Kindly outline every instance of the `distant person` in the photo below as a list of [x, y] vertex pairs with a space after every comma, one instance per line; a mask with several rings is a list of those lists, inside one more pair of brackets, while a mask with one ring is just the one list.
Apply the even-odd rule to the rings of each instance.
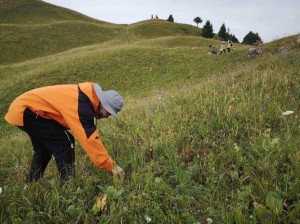
[[217, 50], [215, 46], [213, 46], [211, 50], [212, 55], [213, 54], [217, 54]]
[[31, 90], [21, 95], [14, 100], [10, 106], [5, 118], [8, 123], [17, 126], [28, 134], [31, 140], [34, 152], [32, 158], [31, 167], [27, 176], [27, 181], [37, 180], [42, 177], [52, 155], [55, 157], [57, 168], [62, 179], [66, 179], [70, 176], [74, 175], [75, 149], [75, 140], [72, 134], [66, 130], [71, 130], [91, 160], [98, 168], [110, 171], [114, 175], [120, 174], [124, 172], [110, 157], [100, 139], [94, 122], [94, 118], [99, 119], [106, 118], [112, 115], [117, 118], [117, 113], [123, 108], [123, 100], [119, 93], [113, 90], [104, 91], [97, 83], [86, 82], [78, 84], [49, 86]]
[[226, 52], [225, 47], [225, 43], [226, 42], [222, 41], [220, 49], [220, 56], [221, 54]]
[[255, 44], [254, 45], [258, 46], [262, 43], [261, 42], [260, 40], [256, 40]]
[[230, 40], [228, 40], [227, 48], [229, 54], [230, 53], [232, 45], [232, 41]]
[[151, 20], [154, 19], [153, 14], [151, 16]]
[[158, 19], [160, 18], [156, 15], [155, 18]]

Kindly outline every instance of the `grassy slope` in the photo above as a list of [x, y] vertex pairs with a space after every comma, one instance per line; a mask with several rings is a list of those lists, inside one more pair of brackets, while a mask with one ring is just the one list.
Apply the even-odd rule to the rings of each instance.
[[31, 59], [37, 56], [45, 56], [64, 51], [76, 47], [105, 42], [110, 41], [115, 37], [121, 39], [124, 37], [123, 32], [123, 28], [119, 26], [111, 26], [88, 23], [80, 21], [63, 21], [55, 23], [38, 25], [0, 25], [1, 33], [0, 38], [3, 45], [2, 49], [3, 53], [0, 59], [1, 63], [7, 63], [23, 61], [25, 59]]
[[[101, 136], [110, 153], [126, 170], [126, 177], [122, 180], [113, 180], [108, 173], [95, 169], [77, 144], [77, 178], [62, 186], [58, 183], [55, 165], [52, 161], [43, 181], [31, 184], [25, 190], [23, 180], [32, 154], [30, 141], [24, 134], [1, 121], [0, 156], [0, 186], [4, 188], [4, 194], [0, 194], [0, 222], [30, 223], [38, 219], [42, 223], [121, 223], [143, 223], [145, 214], [151, 217], [154, 223], [204, 223], [209, 216], [216, 223], [260, 223], [268, 221], [275, 223], [296, 223], [300, 221], [299, 142], [299, 87], [300, 54], [296, 36], [283, 39], [264, 46], [267, 50], [263, 57], [252, 61], [247, 59], [247, 47], [237, 46], [231, 55], [207, 55], [209, 45], [218, 45], [217, 41], [190, 36], [178, 37], [145, 36], [145, 32], [135, 28], [133, 23], [128, 28], [130, 43], [101, 43], [19, 63], [0, 66], [1, 117], [5, 112], [10, 102], [21, 93], [32, 88], [52, 84], [91, 81], [99, 82], [105, 88], [115, 88], [124, 96], [126, 104], [118, 123], [110, 119], [100, 122]], [[109, 193], [109, 215], [93, 216], [90, 211], [96, 195], [104, 191]], [[296, 113], [286, 118], [280, 114], [288, 109]], [[281, 45], [290, 47], [285, 53], [277, 53]], [[81, 171], [81, 166], [87, 166], [90, 173]], [[141, 24], [149, 25], [147, 20]]]
[[[225, 72], [229, 69], [233, 69], [237, 65], [245, 58], [243, 50], [236, 50], [236, 53], [230, 58], [220, 58], [213, 55], [208, 55], [209, 48], [206, 45], [202, 47], [191, 47], [165, 48], [144, 46], [139, 43], [137, 44], [129, 44], [113, 46], [94, 45], [92, 48], [80, 48], [67, 53], [42, 58], [19, 64], [4, 66], [0, 67], [1, 80], [0, 87], [2, 104], [1, 105], [1, 113], [3, 113], [11, 100], [21, 93], [32, 88], [42, 85], [65, 83], [75, 83], [89, 80], [101, 83], [104, 88], [111, 86], [121, 90], [123, 94], [136, 97], [146, 97], [151, 92], [161, 89], [168, 88], [171, 86], [175, 87], [184, 83], [195, 83], [205, 77]], [[186, 43], [190, 38], [189, 37], [181, 39], [182, 45]], [[198, 45], [203, 44], [204, 39], [198, 39]], [[12, 91], [16, 86], [21, 86], [18, 90]]]
[[200, 29], [196, 27], [189, 25], [185, 24], [171, 23], [167, 21], [163, 20], [147, 20], [145, 21], [139, 22], [128, 26], [127, 30], [129, 38], [134, 40], [137, 39], [148, 39], [155, 38], [163, 36], [199, 36], [200, 34]]
[[95, 22], [105, 24], [109, 24], [109, 23], [101, 21], [94, 20], [88, 17], [77, 12], [52, 5], [44, 2], [40, 0], [17, 0], [11, 1], [7, 0], [1, 2], [0, 13], [0, 19], [1, 23], [8, 24], [34, 24], [45, 23], [45, 24], [67, 20], [77, 20], [89, 22]]
[[0, 9], [0, 42], [1, 46], [0, 64], [8, 64], [60, 52], [76, 47], [85, 46], [92, 44], [110, 42], [110, 41], [122, 43], [129, 40], [133, 41], [138, 39], [159, 37], [172, 35], [188, 35], [199, 36], [201, 30], [191, 25], [170, 23], [162, 20], [145, 21], [127, 26], [128, 25], [118, 25], [92, 19], [76, 12], [51, 5], [38, 0], [24, 0], [26, 1], [5, 2]]
[[73, 11], [51, 5], [38, 0], [26, 0], [24, 1], [18, 1], [2, 6], [0, 12], [0, 41], [1, 47], [0, 64], [6, 64], [25, 60], [60, 52], [77, 47], [84, 46], [96, 43], [101, 43], [114, 40], [122, 41], [125, 37], [123, 25], [117, 25], [95, 20]]

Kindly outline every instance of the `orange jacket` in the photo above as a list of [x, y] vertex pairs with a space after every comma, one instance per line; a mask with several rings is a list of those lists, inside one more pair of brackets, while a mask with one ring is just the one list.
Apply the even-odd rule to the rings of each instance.
[[87, 83], [74, 84], [70, 85], [59, 85], [44, 87], [32, 90], [25, 93], [16, 98], [10, 106], [5, 118], [8, 123], [18, 126], [23, 126], [23, 112], [27, 107], [32, 111], [43, 118], [55, 120], [64, 127], [71, 130], [93, 163], [99, 168], [109, 171], [113, 170], [113, 162], [106, 150], [99, 137], [94, 121], [95, 112], [100, 102], [93, 88], [93, 83]]

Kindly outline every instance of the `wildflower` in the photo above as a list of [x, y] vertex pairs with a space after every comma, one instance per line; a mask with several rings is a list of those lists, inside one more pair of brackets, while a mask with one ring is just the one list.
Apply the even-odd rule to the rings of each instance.
[[266, 221], [269, 221], [270, 219], [270, 215], [266, 215], [265, 218]]
[[0, 194], [4, 193], [3, 192], [3, 190], [0, 186]]
[[207, 220], [206, 220], [208, 224], [214, 223], [212, 222], [214, 221], [210, 218], [207, 218]]
[[82, 166], [81, 169], [81, 171], [86, 172], [88, 171], [88, 168], [86, 166]]
[[293, 114], [295, 112], [293, 111], [286, 111], [282, 113], [283, 116], [287, 116]]
[[248, 149], [250, 146], [248, 142], [244, 142], [243, 141], [242, 146], [244, 149]]
[[250, 215], [250, 219], [253, 219], [253, 215]]
[[152, 219], [148, 216], [146, 215], [145, 214], [145, 219], [147, 223], [150, 223]]

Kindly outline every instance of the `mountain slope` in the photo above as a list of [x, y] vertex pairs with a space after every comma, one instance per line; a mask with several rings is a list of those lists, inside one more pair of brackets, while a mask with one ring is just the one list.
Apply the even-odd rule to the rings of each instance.
[[40, 0], [16, 0], [12, 1], [8, 0], [1, 1], [0, 14], [0, 20], [2, 24], [29, 24], [50, 23], [67, 20], [77, 20], [89, 22], [93, 21], [98, 23], [109, 24], [106, 22], [98, 21], [74, 11], [60, 7], [49, 4]]
[[[86, 47], [43, 58], [0, 67], [1, 83], [1, 112], [6, 111], [7, 105], [16, 96], [25, 90], [50, 84], [90, 81], [100, 82], [104, 88], [115, 88], [124, 96], [125, 104], [117, 122], [111, 119], [103, 120], [98, 123], [102, 139], [111, 155], [125, 170], [125, 178], [113, 178], [106, 172], [95, 168], [87, 158], [79, 144], [76, 147], [76, 177], [63, 185], [59, 181], [53, 160], [41, 181], [24, 186], [24, 176], [29, 165], [32, 152], [29, 138], [17, 129], [1, 121], [0, 182], [5, 193], [1, 194], [0, 223], [33, 223], [38, 219], [40, 223], [82, 223], [119, 223], [121, 219], [125, 223], [143, 223], [146, 215], [155, 223], [205, 223], [208, 218], [217, 223], [296, 223], [300, 222], [299, 183], [299, 149], [300, 51], [296, 48], [284, 53], [274, 53], [278, 46], [268, 45], [268, 51], [261, 57], [251, 61], [247, 57], [247, 49], [238, 47], [230, 55], [208, 55], [206, 47], [193, 48], [181, 45], [177, 48], [142, 46], [137, 46], [133, 43], [119, 46], [94, 46], [98, 49]], [[110, 213], [97, 216], [91, 215], [91, 210], [96, 197], [104, 192], [108, 193]], [[281, 41], [293, 47], [297, 37], [290, 37]], [[293, 115], [283, 116], [283, 111], [293, 110]]]
[[4, 64], [22, 61], [63, 51], [77, 47], [114, 40], [121, 41], [125, 38], [124, 30], [124, 26], [98, 21], [73, 11], [45, 3], [39, 0], [25, 0], [23, 1], [6, 2], [0, 11], [0, 42], [1, 46], [0, 64]]
[[118, 25], [96, 20], [70, 10], [48, 4], [38, 0], [18, 0], [12, 2], [6, 1], [2, 6], [0, 12], [0, 42], [1, 46], [0, 64], [7, 64], [22, 61], [65, 51], [73, 48], [95, 44], [111, 42], [113, 46], [116, 43], [121, 43], [143, 39], [148, 39], [165, 36], [200, 36], [200, 29], [190, 25], [173, 23], [161, 20], [144, 21], [129, 25]]
[[[162, 21], [144, 21], [136, 24], [124, 25], [105, 24], [80, 18], [55, 20], [51, 17], [43, 23], [31, 22], [29, 17], [26, 23], [1, 24], [2, 29], [10, 38], [1, 37], [0, 42], [10, 45], [5, 54], [11, 53], [10, 63], [0, 65], [0, 169], [0, 223], [48, 223], [144, 223], [151, 218], [151, 223], [206, 223], [208, 219], [216, 223], [300, 223], [299, 179], [300, 143], [300, 107], [300, 57], [299, 36], [292, 36], [259, 46], [265, 50], [262, 56], [252, 60], [247, 57], [249, 46], [234, 44], [232, 52], [220, 55], [209, 54], [210, 45], [219, 46], [220, 41], [197, 37], [198, 28], [193, 35], [194, 27]], [[5, 122], [3, 118], [10, 104], [17, 96], [30, 89], [55, 84], [87, 82], [97, 82], [105, 89], [115, 89], [124, 97], [124, 107], [119, 115], [119, 120], [103, 119], [98, 122], [99, 134], [110, 155], [125, 171], [124, 178], [112, 178], [111, 174], [95, 167], [88, 158], [80, 144], [76, 144], [76, 176], [65, 182], [60, 182], [55, 163], [52, 159], [42, 179], [29, 184], [24, 181], [33, 152], [30, 140], [25, 133]], [[109, 212], [95, 215], [91, 212], [95, 199], [107, 192]], [[33, 5], [41, 2], [16, 0], [5, 6], [10, 9], [24, 3]], [[292, 111], [287, 117], [284, 111]]]
[[59, 22], [45, 24], [27, 25], [0, 25], [0, 42], [1, 46], [0, 64], [4, 64], [16, 62], [53, 54], [77, 47], [89, 45], [97, 43], [102, 43], [114, 40], [121, 41], [125, 38], [124, 29], [122, 26], [109, 25], [105, 25], [94, 23], [90, 23], [82, 21], [63, 21]]
[[170, 22], [163, 20], [145, 20], [147, 21], [142, 21], [137, 23], [131, 24], [128, 26], [127, 30], [129, 38], [134, 40], [137, 39], [148, 39], [160, 37], [165, 36], [200, 36], [201, 29], [197, 28], [197, 27], [185, 24], [175, 23]]

